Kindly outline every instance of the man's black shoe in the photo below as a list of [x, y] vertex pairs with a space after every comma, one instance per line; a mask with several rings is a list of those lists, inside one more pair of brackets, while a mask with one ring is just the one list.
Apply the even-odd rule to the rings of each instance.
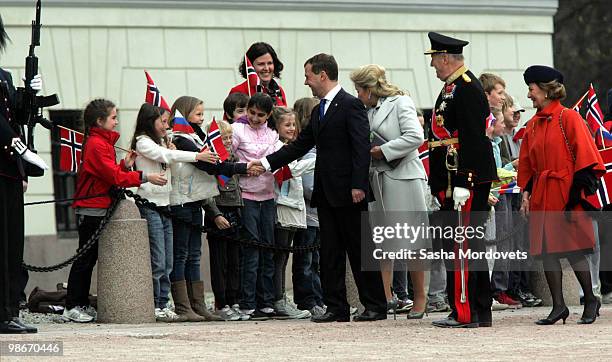
[[0, 322], [0, 334], [23, 334], [27, 333], [27, 331], [25, 327], [23, 327], [11, 320], [12, 321], [4, 321]]
[[433, 325], [437, 327], [446, 328], [476, 328], [480, 327], [478, 322], [470, 323], [462, 323], [458, 321], [454, 318], [450, 316], [446, 318], [441, 320], [433, 321], [432, 324]]
[[30, 325], [24, 324], [22, 320], [20, 318], [16, 317], [14, 317], [13, 320], [13, 322], [22, 327], [25, 328], [26, 332], [29, 333], [37, 333], [38, 331], [36, 327]]
[[311, 317], [311, 321], [317, 323], [321, 323], [340, 322], [349, 322], [349, 317], [347, 316], [338, 315], [331, 312], [327, 312], [324, 314], [319, 316], [315, 316]]
[[387, 314], [385, 313], [378, 313], [366, 310], [361, 314], [356, 316], [353, 319], [354, 322], [363, 322], [372, 321], [383, 320], [387, 319]]

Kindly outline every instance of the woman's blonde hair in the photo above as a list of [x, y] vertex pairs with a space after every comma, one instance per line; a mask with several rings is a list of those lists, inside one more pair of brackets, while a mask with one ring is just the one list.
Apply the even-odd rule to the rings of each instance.
[[406, 95], [407, 93], [402, 90], [397, 86], [388, 82], [386, 78], [384, 67], [374, 64], [370, 64], [361, 67], [355, 70], [350, 74], [350, 78], [354, 83], [355, 85], [364, 89], [368, 89], [374, 95], [378, 97], [386, 97], [398, 95]]
[[547, 99], [554, 100], [562, 100], [566, 98], [566, 90], [563, 84], [555, 80], [548, 82], [538, 82], [536, 85], [546, 93]]

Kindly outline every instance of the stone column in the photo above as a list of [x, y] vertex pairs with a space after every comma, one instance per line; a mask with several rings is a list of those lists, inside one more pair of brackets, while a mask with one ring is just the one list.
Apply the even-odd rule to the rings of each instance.
[[97, 314], [99, 322], [108, 323], [127, 323], [134, 324], [155, 322], [151, 264], [147, 224], [146, 220], [142, 219], [136, 206], [131, 200], [121, 200], [112, 218], [107, 225], [99, 240], [98, 275], [98, 291]]
[[[572, 268], [568, 261], [565, 259], [561, 259], [561, 266], [563, 275], [562, 284], [564, 301], [567, 306], [580, 306], [580, 298], [579, 296], [580, 286], [576, 278]], [[546, 280], [541, 262], [537, 262], [537, 269], [530, 273], [530, 280], [532, 291], [535, 295], [541, 298], [544, 306], [552, 306], [552, 300], [550, 291]]]

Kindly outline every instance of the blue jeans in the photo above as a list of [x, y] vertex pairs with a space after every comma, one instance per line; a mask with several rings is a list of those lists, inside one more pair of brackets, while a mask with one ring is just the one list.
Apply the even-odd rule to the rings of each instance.
[[[312, 308], [316, 305], [323, 306], [323, 301], [321, 283], [319, 273], [319, 251], [315, 250], [311, 252], [293, 254], [292, 274], [292, 278], [294, 294], [294, 301], [297, 305], [299, 309], [308, 310]], [[309, 226], [306, 230], [302, 229], [298, 230], [294, 238], [294, 247], [301, 247], [311, 246], [320, 243], [319, 227]]]
[[[273, 277], [275, 268], [272, 251], [243, 245], [241, 263], [241, 296], [240, 309], [272, 308], [274, 301], [274, 290]], [[244, 199], [243, 218], [243, 231], [246, 237], [265, 244], [274, 245], [274, 236], [276, 209], [275, 200], [256, 201]]]
[[170, 276], [173, 266], [173, 232], [171, 219], [162, 215], [157, 211], [144, 207], [138, 207], [142, 218], [147, 219], [150, 250], [155, 308], [164, 309], [169, 299], [170, 283]]
[[[174, 260], [172, 272], [169, 279], [173, 282], [185, 280], [188, 281], [197, 281], [201, 280], [200, 271], [200, 266], [202, 242], [202, 233], [200, 228], [202, 225], [202, 211], [200, 202], [194, 202], [171, 207], [173, 216], [172, 226], [173, 228], [173, 246]], [[180, 221], [175, 220], [177, 217]]]

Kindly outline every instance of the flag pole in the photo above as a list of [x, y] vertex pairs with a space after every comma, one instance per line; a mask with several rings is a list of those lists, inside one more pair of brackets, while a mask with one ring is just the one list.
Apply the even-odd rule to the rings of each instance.
[[583, 103], [584, 99], [587, 95], [588, 93], [588, 89], [579, 100], [573, 105], [572, 109], [574, 109], [579, 105]]
[[247, 63], [248, 59], [246, 53], [245, 56], [245, 62], [244, 60], [245, 67], [245, 71], [247, 83], [248, 93], [249, 97], [251, 97], [252, 96], [251, 91], [249, 78], [248, 69], [248, 65]]
[[[59, 128], [74, 132], [81, 135], [84, 135], [84, 133], [59, 125], [53, 125]], [[117, 149], [118, 149], [127, 153], [131, 152], [131, 150], [128, 150], [118, 146], [114, 145], [112, 146]]]

